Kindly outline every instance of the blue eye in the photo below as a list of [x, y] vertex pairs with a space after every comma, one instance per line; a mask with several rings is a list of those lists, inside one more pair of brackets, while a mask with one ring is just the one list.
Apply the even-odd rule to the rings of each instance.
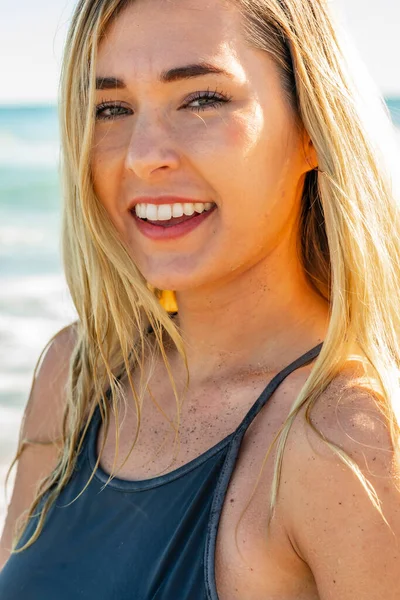
[[208, 109], [206, 108], [214, 108], [220, 105], [227, 103], [231, 101], [232, 97], [221, 93], [217, 93], [217, 91], [211, 92], [208, 89], [207, 92], [197, 92], [192, 98], [185, 106], [189, 107], [189, 105], [196, 101], [204, 100], [208, 100], [209, 102], [196, 107], [192, 107], [189, 109], [198, 112], [203, 111]]
[[[103, 102], [96, 107], [95, 115], [97, 120], [111, 120], [124, 114], [123, 110], [124, 111], [130, 110], [125, 107], [120, 102], [110, 103]], [[112, 114], [106, 114], [106, 111], [108, 111]]]
[[[214, 108], [231, 101], [232, 97], [222, 93], [217, 92], [217, 90], [212, 91], [208, 90], [204, 92], [196, 92], [183, 107], [196, 112], [207, 110], [209, 108]], [[101, 121], [112, 120], [125, 115], [131, 113], [131, 110], [127, 108], [120, 102], [103, 102], [96, 106], [95, 113], [96, 120]], [[205, 102], [196, 107], [190, 105], [195, 102], [199, 102], [203, 101]]]

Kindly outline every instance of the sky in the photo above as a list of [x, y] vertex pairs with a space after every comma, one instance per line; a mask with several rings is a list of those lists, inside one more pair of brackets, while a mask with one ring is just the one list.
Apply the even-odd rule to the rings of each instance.
[[[0, 0], [0, 72], [2, 76], [2, 82], [0, 86], [0, 104], [52, 103], [56, 101], [61, 54], [69, 20], [77, 0]], [[369, 72], [385, 96], [400, 96], [400, 0], [380, 0], [376, 2], [368, 2], [364, 0], [326, 0], [331, 2], [339, 21], [354, 41], [355, 46], [365, 63]]]

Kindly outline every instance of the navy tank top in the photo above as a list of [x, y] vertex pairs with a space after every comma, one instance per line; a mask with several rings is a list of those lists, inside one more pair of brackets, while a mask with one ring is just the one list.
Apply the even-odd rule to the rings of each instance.
[[[72, 502], [87, 483], [97, 459], [97, 440], [101, 419], [98, 406], [93, 416], [72, 477], [48, 512], [42, 532], [35, 543], [21, 554], [11, 555], [0, 574], [0, 600], [218, 600], [214, 567], [216, 536], [225, 496], [246, 430], [280, 384], [290, 373], [316, 358], [322, 347], [321, 342], [285, 368], [271, 380], [236, 429], [218, 443], [188, 463], [166, 474], [145, 480], [126, 480], [115, 477], [105, 486], [109, 476], [99, 466], [88, 487], [78, 499]], [[35, 529], [37, 516], [30, 521], [18, 547], [22, 546]]]

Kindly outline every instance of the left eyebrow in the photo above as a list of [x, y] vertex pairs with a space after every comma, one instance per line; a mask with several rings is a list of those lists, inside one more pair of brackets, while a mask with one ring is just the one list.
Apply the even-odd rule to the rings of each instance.
[[[206, 62], [197, 63], [162, 71], [158, 78], [161, 83], [169, 83], [193, 78], [201, 76], [213, 74], [222, 75], [230, 79], [234, 79], [234, 75], [224, 69]], [[115, 89], [126, 89], [126, 83], [121, 79], [113, 77], [96, 77], [96, 90]]]

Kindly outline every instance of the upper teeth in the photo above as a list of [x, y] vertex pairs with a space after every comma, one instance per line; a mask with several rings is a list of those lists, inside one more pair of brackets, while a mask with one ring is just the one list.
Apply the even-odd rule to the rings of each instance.
[[174, 217], [180, 217], [184, 215], [190, 216], [194, 214], [194, 212], [201, 213], [210, 210], [214, 203], [209, 202], [207, 203], [180, 203], [156, 205], [144, 203], [135, 205], [135, 213], [139, 218], [153, 220], [168, 220]]

